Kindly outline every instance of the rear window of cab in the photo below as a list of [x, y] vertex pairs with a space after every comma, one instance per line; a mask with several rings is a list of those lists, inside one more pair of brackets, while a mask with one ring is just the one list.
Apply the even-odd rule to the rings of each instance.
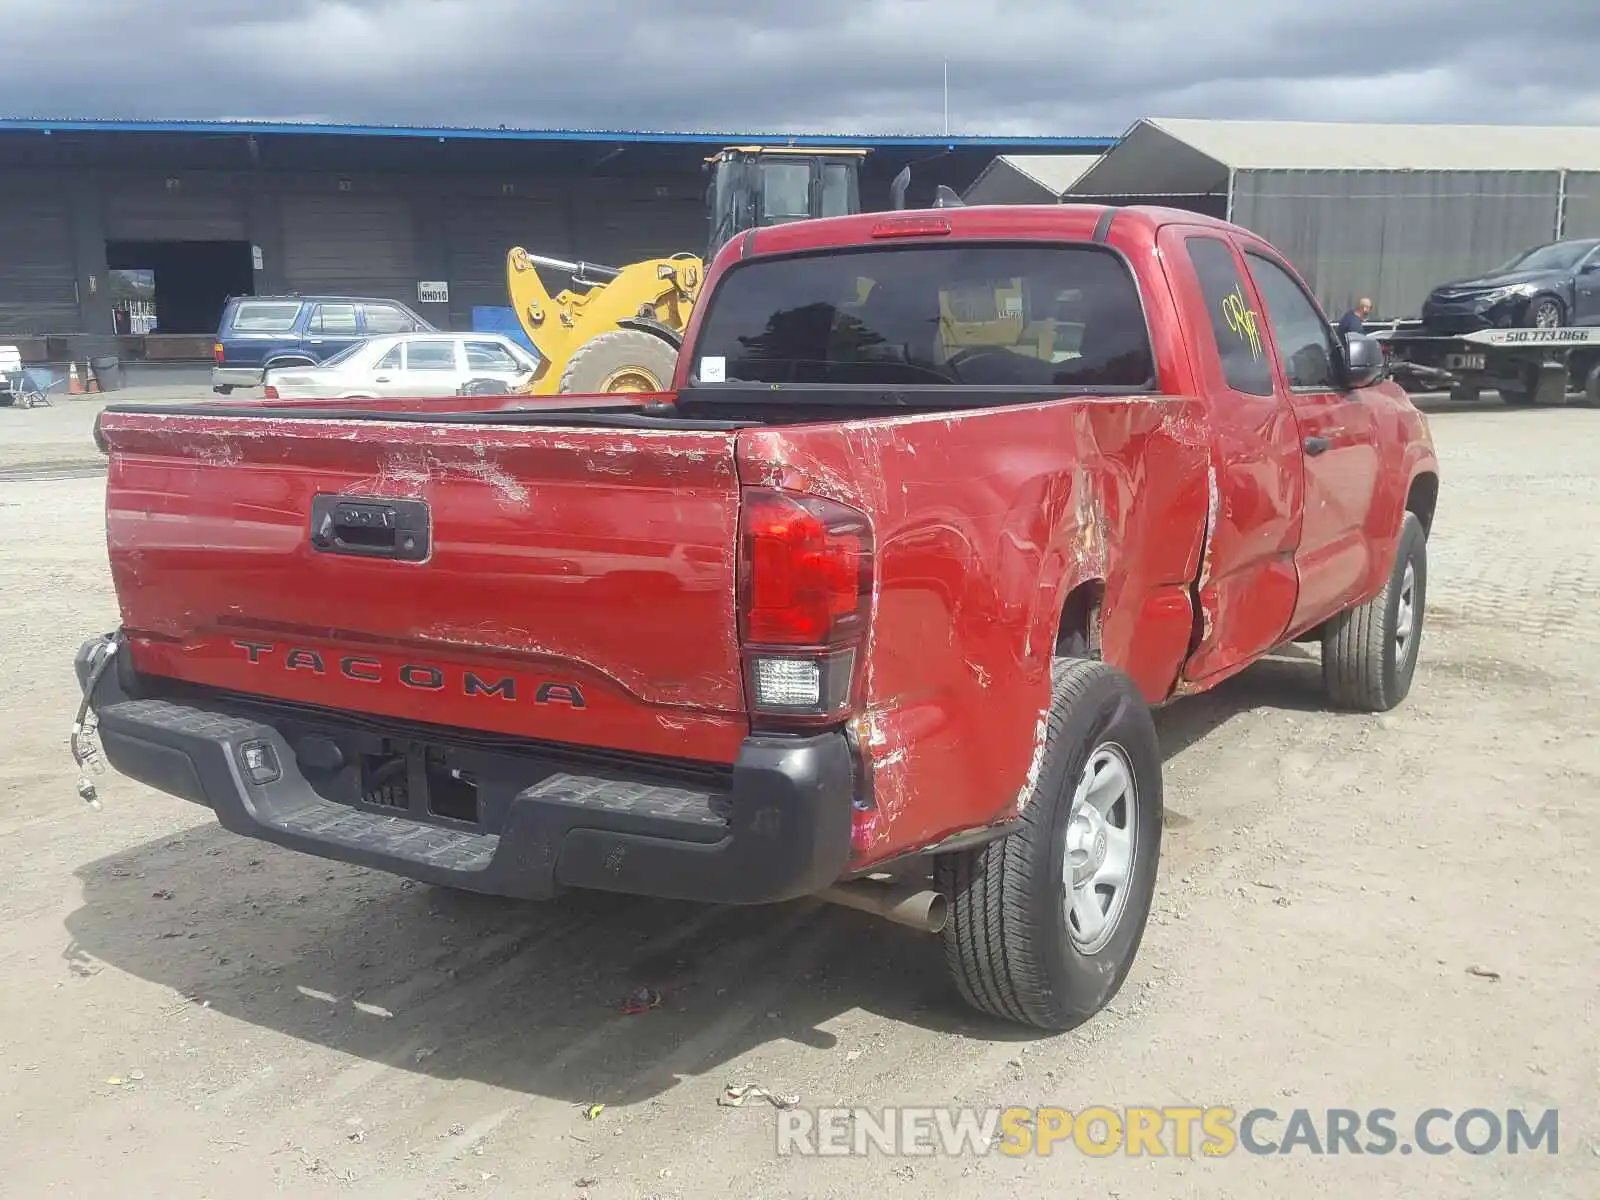
[[968, 386], [1146, 389], [1154, 385], [1154, 360], [1138, 287], [1125, 262], [1111, 250], [1094, 246], [969, 244], [900, 246], [758, 259], [731, 268], [714, 291], [693, 352], [690, 384]]
[[292, 331], [303, 306], [298, 301], [243, 301], [236, 308], [230, 326], [231, 331], [247, 333], [283, 333]]

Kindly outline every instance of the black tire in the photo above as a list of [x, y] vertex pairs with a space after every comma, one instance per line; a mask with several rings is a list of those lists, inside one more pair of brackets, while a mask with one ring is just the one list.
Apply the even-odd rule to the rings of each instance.
[[[1399, 704], [1408, 694], [1415, 673], [1425, 621], [1427, 569], [1425, 532], [1416, 514], [1406, 512], [1391, 573], [1382, 590], [1367, 603], [1342, 612], [1328, 622], [1324, 630], [1322, 652], [1324, 682], [1332, 702], [1340, 707], [1369, 712], [1385, 712]], [[1410, 568], [1410, 628], [1402, 647], [1400, 640], [1400, 617]]]
[[1600, 408], [1600, 364], [1595, 364], [1587, 374], [1581, 399], [1577, 402], [1585, 406]]
[[1525, 325], [1534, 328], [1560, 328], [1565, 324], [1566, 316], [1564, 304], [1558, 297], [1547, 295], [1535, 296], [1529, 303], [1525, 315]]
[[[640, 330], [620, 329], [601, 334], [588, 342], [574, 354], [563, 374], [560, 386], [560, 393], [639, 392], [663, 391], [670, 388], [678, 351], [661, 337]], [[649, 380], [654, 386], [637, 386], [641, 380]]]
[[[1150, 711], [1127, 675], [1100, 661], [1057, 658], [1053, 665], [1052, 698], [1037, 779], [1017, 832], [981, 848], [942, 857], [936, 867], [937, 882], [950, 904], [944, 939], [947, 963], [960, 994], [973, 1007], [1001, 1018], [1050, 1030], [1067, 1029], [1092, 1017], [1118, 993], [1133, 963], [1149, 917], [1160, 854], [1163, 809], [1161, 756]], [[1083, 948], [1075, 939], [1066, 908], [1065, 865], [1074, 796], [1087, 767], [1104, 754], [1118, 755], [1115, 760], [1132, 779], [1132, 794], [1111, 807], [1112, 819], [1101, 828], [1113, 830], [1119, 809], [1124, 830], [1131, 819], [1131, 865], [1122, 900], [1101, 945]], [[1093, 852], [1105, 855], [1107, 841], [1096, 833]]]
[[1503, 402], [1508, 406], [1521, 407], [1533, 406], [1536, 402], [1539, 377], [1538, 369], [1525, 367], [1518, 371], [1518, 378], [1502, 380], [1497, 385], [1497, 389]]

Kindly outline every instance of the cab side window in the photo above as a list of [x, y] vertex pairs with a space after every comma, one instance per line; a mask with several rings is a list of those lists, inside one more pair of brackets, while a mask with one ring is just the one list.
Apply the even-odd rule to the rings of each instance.
[[1269, 397], [1274, 392], [1274, 379], [1258, 317], [1247, 294], [1233, 251], [1226, 241], [1212, 236], [1193, 236], [1185, 239], [1185, 245], [1201, 287], [1211, 331], [1227, 385], [1239, 393]]
[[1330, 325], [1292, 275], [1272, 260], [1256, 252], [1247, 251], [1246, 256], [1263, 300], [1289, 385], [1293, 390], [1330, 391], [1339, 389], [1335, 361], [1336, 346]]

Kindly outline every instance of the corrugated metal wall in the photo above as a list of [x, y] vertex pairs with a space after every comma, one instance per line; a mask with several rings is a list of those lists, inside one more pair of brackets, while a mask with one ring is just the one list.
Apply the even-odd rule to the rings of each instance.
[[703, 254], [710, 235], [705, 193], [708, 180], [699, 175], [656, 180], [606, 179], [575, 180], [572, 185], [572, 234], [574, 254], [583, 259], [618, 266], [644, 259], [680, 253]]
[[1565, 199], [1565, 220], [1562, 236], [1566, 238], [1593, 237], [1600, 236], [1600, 172], [1568, 172]]
[[4, 190], [0, 190], [0, 334], [17, 335], [51, 333], [76, 327], [79, 321], [74, 242], [70, 215], [65, 197], [50, 186], [50, 181], [16, 173], [2, 181]]
[[[469, 328], [474, 305], [502, 306], [507, 304], [506, 255], [512, 247], [521, 246], [531, 252], [558, 258], [570, 258], [573, 253], [566, 205], [560, 193], [553, 189], [546, 195], [471, 198], [451, 203], [445, 220], [449, 254], [452, 321], [462, 328]], [[558, 281], [552, 276], [548, 281], [554, 287]]]
[[122, 186], [106, 193], [104, 209], [105, 235], [108, 240], [129, 241], [187, 240], [244, 241], [247, 237], [243, 198], [230, 194], [169, 191], [152, 181], [143, 181], [143, 186]]
[[[1429, 290], [1441, 283], [1489, 270], [1523, 250], [1551, 240], [1556, 232], [1560, 172], [1426, 172], [1240, 171], [1235, 174], [1232, 220], [1275, 243], [1309, 282], [1331, 316], [1341, 313], [1359, 296], [1372, 297], [1379, 317], [1415, 317]], [[1590, 210], [1600, 220], [1600, 186], [1594, 186]], [[1569, 227], [1573, 211], [1572, 176], [1568, 186]]]
[[283, 197], [284, 274], [295, 291], [386, 297], [412, 304], [416, 303], [415, 241], [411, 201], [403, 196], [334, 193], [321, 195], [295, 195]]

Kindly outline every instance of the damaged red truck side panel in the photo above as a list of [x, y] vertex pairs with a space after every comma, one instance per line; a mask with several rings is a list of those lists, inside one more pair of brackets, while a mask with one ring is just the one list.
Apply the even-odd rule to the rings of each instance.
[[109, 456], [106, 527], [122, 628], [80, 650], [77, 668], [111, 763], [126, 775], [211, 807], [227, 829], [311, 853], [479, 892], [543, 898], [569, 886], [735, 904], [818, 895], [943, 934], [957, 988], [972, 1005], [1011, 1019], [1058, 1029], [1103, 1008], [1131, 966], [1149, 909], [1161, 839], [1161, 762], [1150, 708], [1220, 682], [1291, 640], [1319, 642], [1331, 702], [1378, 712], [1403, 700], [1417, 665], [1438, 471], [1425, 420], [1384, 374], [1375, 342], [1339, 339], [1301, 280], [1268, 243], [1231, 224], [1168, 209], [1055, 206], [932, 210], [799, 222], [742, 234], [719, 253], [686, 333], [671, 394], [302, 404], [236, 403], [105, 410], [96, 437]]
[[[880, 810], [861, 849], [863, 862], [926, 845], [959, 830], [1013, 816], [1028, 797], [1026, 783], [1042, 734], [1063, 602], [1077, 588], [1103, 595], [1101, 645], [1108, 661], [1121, 663], [1152, 702], [1170, 693], [1194, 624], [1187, 590], [1199, 557], [1205, 522], [1206, 449], [1173, 435], [1197, 415], [1192, 401], [1163, 397], [1131, 401], [1043, 403], [1028, 410], [901, 418], [847, 426], [763, 431], [747, 440], [739, 462], [742, 481], [827, 496], [871, 514], [878, 543], [877, 591], [864, 670], [864, 708], [857, 719]], [[1132, 535], [1150, 552], [1134, 557], [1116, 552]], [[990, 423], [1008, 426], [1003, 439], [987, 436]]]

